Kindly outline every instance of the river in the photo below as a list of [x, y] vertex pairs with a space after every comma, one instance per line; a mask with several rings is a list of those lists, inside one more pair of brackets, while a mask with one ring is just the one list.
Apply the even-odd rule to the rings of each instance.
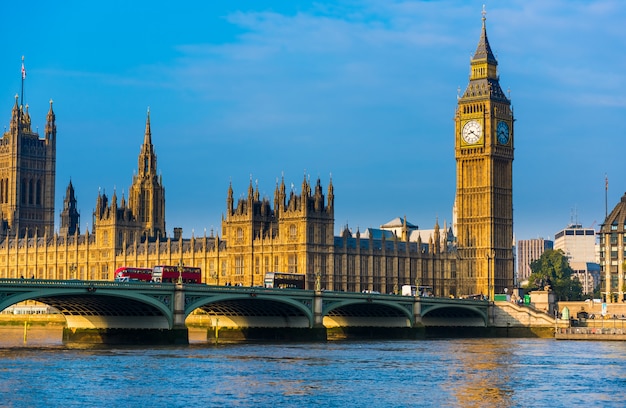
[[31, 328], [28, 333], [27, 344], [23, 345], [23, 329], [0, 327], [0, 405], [10, 407], [228, 407], [410, 407], [622, 407], [626, 405], [626, 342], [557, 341], [550, 339], [447, 339], [437, 340], [215, 345], [207, 343], [196, 333], [190, 333], [191, 345], [182, 347], [122, 347], [70, 348], [63, 346], [55, 329]]

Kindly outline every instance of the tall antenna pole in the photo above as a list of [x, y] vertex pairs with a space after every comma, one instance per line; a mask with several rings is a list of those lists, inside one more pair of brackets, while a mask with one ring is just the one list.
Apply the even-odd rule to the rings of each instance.
[[608, 177], [605, 173], [605, 221], [608, 216]]

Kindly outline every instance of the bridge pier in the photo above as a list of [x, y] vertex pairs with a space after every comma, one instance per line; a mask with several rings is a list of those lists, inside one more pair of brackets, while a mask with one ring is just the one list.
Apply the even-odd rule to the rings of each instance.
[[173, 345], [180, 344], [184, 345], [189, 343], [187, 327], [183, 330], [179, 329], [140, 329], [118, 328], [63, 328], [63, 344], [98, 344], [121, 345]]
[[421, 299], [417, 297], [413, 303], [413, 318], [412, 327], [423, 327], [422, 317], [421, 310]]
[[314, 316], [313, 328], [324, 328], [323, 321], [323, 304], [322, 291], [316, 290], [314, 294], [313, 305], [313, 318]]
[[186, 318], [185, 311], [185, 292], [182, 283], [176, 283], [174, 294], [173, 327], [171, 330], [171, 339], [175, 342], [172, 344], [189, 344], [188, 329], [185, 322]]

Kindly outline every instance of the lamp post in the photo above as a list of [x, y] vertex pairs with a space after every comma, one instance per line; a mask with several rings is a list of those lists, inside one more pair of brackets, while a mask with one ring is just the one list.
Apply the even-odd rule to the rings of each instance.
[[182, 259], [181, 259], [178, 264], [178, 266], [177, 268], [179, 273], [178, 282], [176, 283], [181, 284], [183, 283], [182, 276], [183, 269], [184, 263], [183, 265]]
[[494, 286], [493, 284], [495, 271], [492, 270], [492, 262], [495, 258], [495, 251], [496, 250], [492, 249], [487, 251], [486, 256], [488, 265], [487, 281], [488, 297], [490, 301], [494, 301]]
[[70, 275], [69, 279], [74, 279], [74, 275], [76, 271], [77, 267], [76, 264], [71, 264], [69, 267]]

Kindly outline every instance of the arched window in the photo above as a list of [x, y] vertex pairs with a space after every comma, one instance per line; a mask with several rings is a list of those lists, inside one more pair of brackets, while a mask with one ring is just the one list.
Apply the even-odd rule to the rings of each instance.
[[34, 200], [33, 201], [34, 195], [34, 190], [33, 181], [31, 178], [28, 183], [28, 204], [33, 204]]
[[42, 203], [42, 197], [41, 199], [42, 193], [42, 184], [41, 180], [37, 180], [36, 187], [36, 195], [35, 204], [37, 205], [41, 205]]
[[289, 237], [293, 239], [295, 239], [297, 235], [297, 228], [295, 224], [291, 224], [289, 228]]
[[21, 204], [26, 204], [26, 196], [27, 192], [26, 187], [26, 181], [23, 179], [22, 178], [20, 191], [21, 197], [21, 201], [20, 199]]

